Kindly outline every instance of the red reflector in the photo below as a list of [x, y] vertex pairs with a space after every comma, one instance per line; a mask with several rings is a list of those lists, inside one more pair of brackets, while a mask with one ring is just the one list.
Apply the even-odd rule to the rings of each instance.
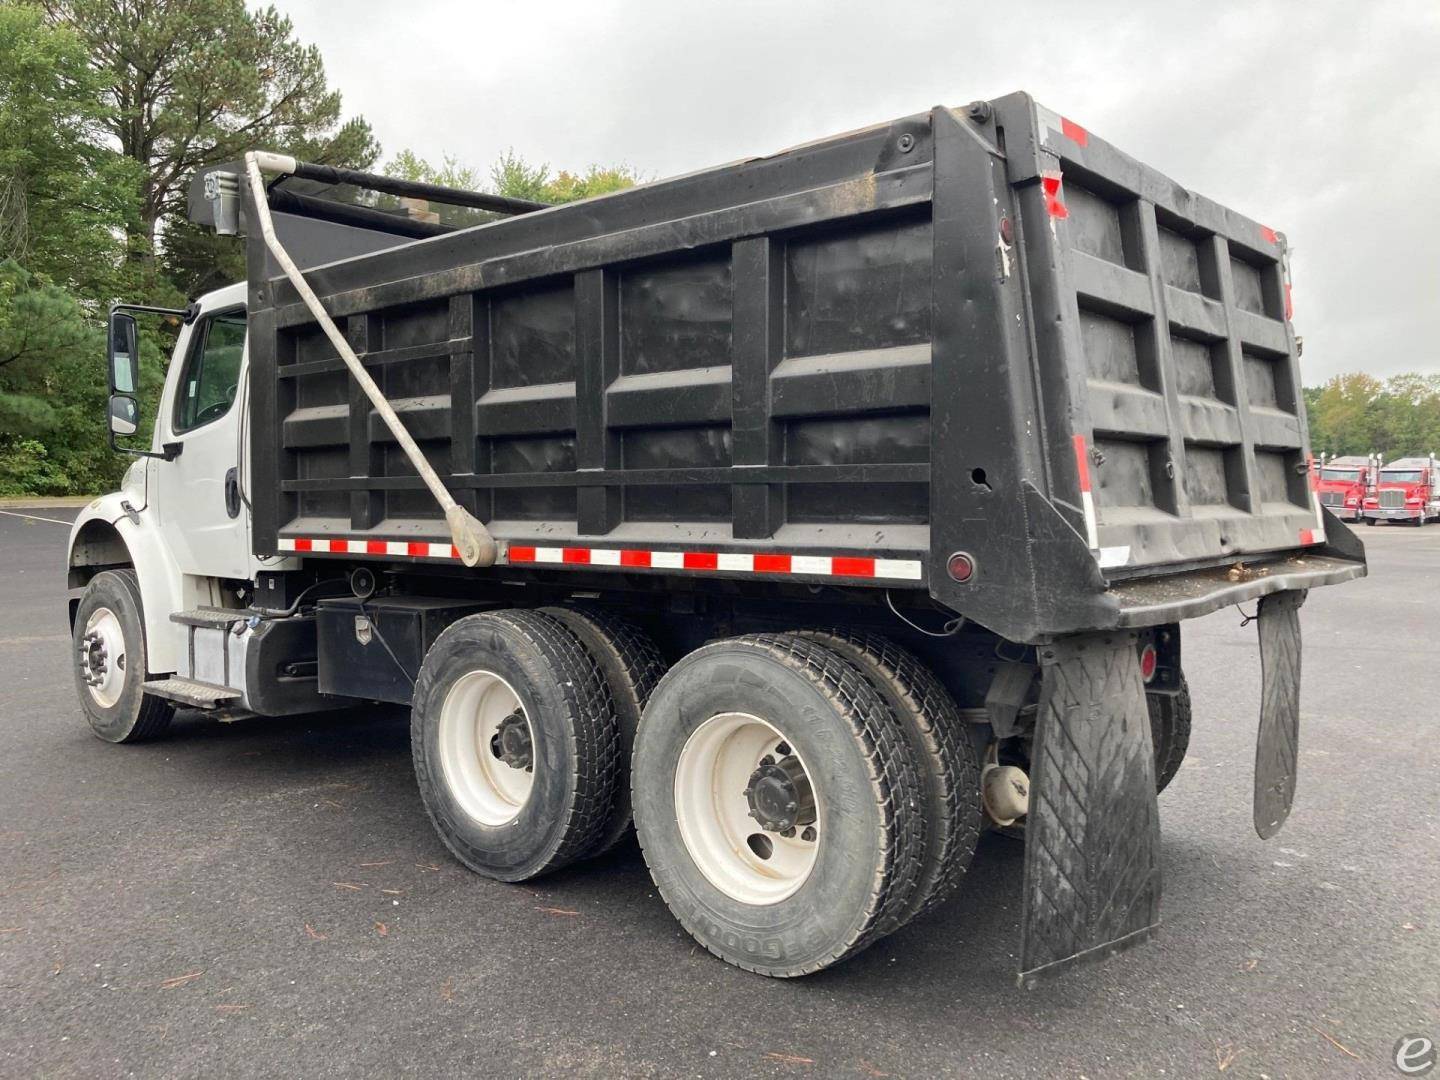
[[962, 552], [952, 554], [947, 561], [947, 571], [950, 577], [958, 583], [966, 583], [972, 578], [975, 571], [975, 565], [973, 559], [967, 554]]
[[1154, 645], [1147, 644], [1142, 650], [1140, 657], [1140, 667], [1143, 681], [1149, 683], [1155, 677], [1158, 661], [1158, 655]]
[[530, 563], [536, 561], [536, 549], [532, 546], [512, 546], [508, 548], [507, 558], [510, 563]]

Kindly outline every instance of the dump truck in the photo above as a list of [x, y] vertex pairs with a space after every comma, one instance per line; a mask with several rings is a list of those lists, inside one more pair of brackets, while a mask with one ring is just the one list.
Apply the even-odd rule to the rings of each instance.
[[1431, 520], [1440, 519], [1440, 463], [1432, 456], [1400, 458], [1386, 463], [1378, 470], [1376, 484], [1364, 501], [1362, 515], [1368, 526], [1380, 522], [1405, 522], [1421, 528]]
[[1322, 454], [1322, 459], [1317, 465], [1316, 486], [1321, 504], [1342, 521], [1360, 521], [1367, 496], [1373, 494], [1380, 462], [1378, 455], [1344, 455], [1325, 458]]
[[161, 316], [182, 326], [150, 438], [116, 492], [94, 501], [74, 522], [68, 564], [76, 689], [94, 733], [117, 744], [159, 736], [178, 707], [233, 718], [389, 702], [409, 706], [415, 779], [432, 824], [457, 861], [488, 878], [519, 882], [610, 849], [633, 827], [660, 896], [696, 941], [723, 960], [768, 976], [803, 976], [850, 957], [961, 891], [982, 829], [1024, 838], [1019, 979], [1024, 986], [1150, 939], [1161, 923], [1159, 792], [1181, 763], [1192, 719], [1181, 654], [1182, 622], [1231, 605], [1251, 605], [1261, 663], [1253, 820], [1261, 838], [1280, 829], [1296, 791], [1302, 604], [1308, 590], [1364, 575], [1364, 549], [1314, 492], [1282, 234], [1178, 185], [1082, 126], [1018, 94], [914, 115], [777, 153], [554, 208], [308, 163], [261, 150], [195, 177], [191, 217], [246, 241], [247, 279], [172, 312], [116, 306], [109, 328], [110, 426], [118, 447], [139, 430], [138, 321]]

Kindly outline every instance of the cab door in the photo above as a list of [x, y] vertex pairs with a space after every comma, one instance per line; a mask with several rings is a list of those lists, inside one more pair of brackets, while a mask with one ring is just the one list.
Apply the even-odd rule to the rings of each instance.
[[241, 392], [246, 373], [246, 315], [243, 302], [205, 309], [196, 320], [174, 363], [179, 364], [178, 376], [172, 373], [157, 421], [158, 439], [171, 460], [153, 459], [156, 490], [150, 499], [168, 546], [184, 574], [242, 579], [251, 578], [250, 516], [241, 495], [247, 472], [243, 439], [245, 403]]

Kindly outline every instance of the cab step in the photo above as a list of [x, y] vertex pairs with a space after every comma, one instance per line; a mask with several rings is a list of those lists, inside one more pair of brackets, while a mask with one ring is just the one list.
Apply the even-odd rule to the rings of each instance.
[[240, 700], [240, 693], [232, 688], [217, 686], [181, 677], [169, 678], [148, 681], [143, 684], [143, 692], [201, 710], [214, 710], [236, 703]]
[[231, 629], [237, 622], [242, 622], [250, 616], [250, 611], [237, 609], [202, 608], [194, 610], [174, 612], [169, 617], [172, 623], [195, 627], [215, 629]]

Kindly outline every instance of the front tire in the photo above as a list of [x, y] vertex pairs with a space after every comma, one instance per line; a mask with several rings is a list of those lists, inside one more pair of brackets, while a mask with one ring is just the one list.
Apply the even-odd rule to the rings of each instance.
[[462, 863], [479, 874], [505, 881], [521, 881], [558, 869], [591, 851], [604, 832], [614, 801], [620, 740], [601, 674], [576, 637], [562, 623], [536, 611], [508, 610], [469, 616], [452, 623], [427, 652], [415, 687], [412, 718], [412, 757], [424, 806], [443, 842]]
[[175, 710], [170, 702], [144, 694], [143, 686], [148, 668], [141, 594], [135, 571], [127, 569], [99, 573], [88, 584], [79, 603], [72, 632], [72, 663], [77, 691], [91, 729], [100, 738], [111, 743], [132, 743], [157, 738], [167, 731]]
[[687, 931], [713, 954], [737, 966], [769, 976], [790, 977], [816, 972], [862, 950], [897, 925], [910, 903], [924, 863], [923, 790], [902, 730], [888, 706], [854, 664], [816, 642], [793, 635], [755, 635], [707, 645], [681, 660], [660, 682], [644, 712], [637, 735], [632, 775], [635, 824], [645, 858], [661, 896]]

